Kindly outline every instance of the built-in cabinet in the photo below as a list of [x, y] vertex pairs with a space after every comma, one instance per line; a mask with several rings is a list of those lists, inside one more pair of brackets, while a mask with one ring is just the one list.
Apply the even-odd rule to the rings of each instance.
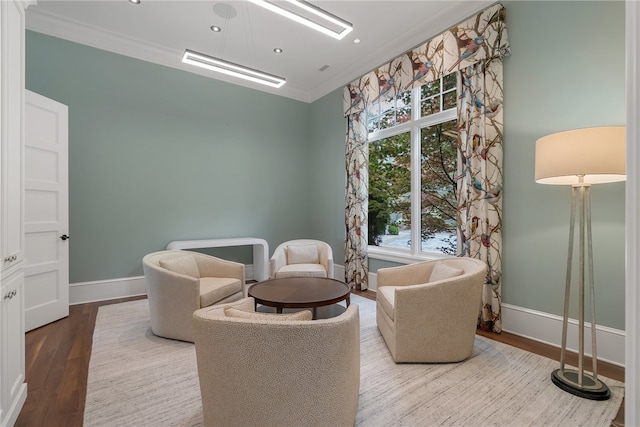
[[23, 223], [23, 157], [22, 120], [24, 89], [24, 72], [22, 67], [24, 47], [24, 10], [21, 3], [13, 1], [1, 1], [2, 23], [1, 43], [2, 71], [2, 86], [0, 90], [2, 94], [2, 214], [2, 237], [0, 241], [2, 253], [2, 272], [8, 272], [20, 264], [24, 256], [23, 249], [24, 236]]
[[1, 317], [2, 351], [1, 383], [2, 387], [0, 413], [2, 417], [1, 426], [12, 426], [19, 414], [27, 395], [27, 387], [25, 382], [24, 333], [24, 277], [22, 273], [15, 273], [2, 280], [2, 290], [1, 294], [2, 300], [0, 312]]
[[26, 398], [27, 388], [25, 381], [24, 310], [24, 274], [22, 270], [24, 263], [24, 148], [23, 138], [24, 86], [24, 35], [25, 9], [28, 3], [18, 0], [1, 0], [0, 5], [0, 191], [0, 383], [0, 427], [12, 426], [15, 422]]

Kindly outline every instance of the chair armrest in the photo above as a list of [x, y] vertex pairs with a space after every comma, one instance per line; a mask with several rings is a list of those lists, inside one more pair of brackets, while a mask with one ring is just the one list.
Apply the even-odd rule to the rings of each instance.
[[326, 261], [325, 267], [327, 271], [327, 277], [330, 278], [334, 278], [334, 263], [332, 258], [328, 258]]
[[431, 262], [423, 263], [417, 263], [395, 267], [383, 268], [377, 270], [377, 286], [403, 286], [421, 284], [427, 282], [435, 264]]
[[334, 265], [332, 251], [331, 247], [326, 243], [320, 241], [317, 245], [318, 249], [319, 263], [325, 267], [327, 273], [327, 277], [332, 278], [334, 277]]
[[[466, 275], [436, 282], [398, 287], [395, 291], [394, 318], [397, 334], [406, 333], [410, 335], [416, 324], [443, 325], [454, 323], [464, 320], [473, 324], [481, 307], [481, 296], [483, 284], [482, 274], [470, 276]], [[436, 331], [443, 329], [435, 327]]]
[[284, 250], [278, 248], [273, 254], [269, 261], [270, 267], [270, 278], [274, 278], [275, 274], [278, 270], [286, 265], [286, 256]]
[[148, 298], [151, 306], [160, 308], [160, 312], [167, 310], [171, 311], [174, 307], [190, 307], [195, 310], [200, 308], [200, 302], [199, 279], [189, 276], [180, 274], [158, 267], [145, 267], [145, 279]]
[[232, 261], [225, 260], [210, 256], [204, 255], [198, 255], [196, 258], [201, 277], [225, 277], [239, 279], [243, 284], [245, 281], [245, 268], [244, 264]]
[[246, 297], [233, 302], [213, 305], [205, 307], [195, 311], [193, 314], [193, 318], [212, 319], [212, 318], [225, 317], [224, 313], [224, 309], [228, 307], [233, 307], [244, 311], [251, 312], [255, 312], [255, 301], [253, 297]]

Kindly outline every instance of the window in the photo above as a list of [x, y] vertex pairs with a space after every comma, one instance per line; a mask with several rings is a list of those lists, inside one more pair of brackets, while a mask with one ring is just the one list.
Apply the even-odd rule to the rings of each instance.
[[375, 246], [383, 252], [395, 252], [418, 257], [428, 253], [456, 254], [456, 180], [457, 158], [456, 77], [454, 73], [419, 87], [399, 93], [395, 96], [381, 98], [367, 108], [367, 121], [369, 136], [369, 187], [368, 236], [370, 249]]

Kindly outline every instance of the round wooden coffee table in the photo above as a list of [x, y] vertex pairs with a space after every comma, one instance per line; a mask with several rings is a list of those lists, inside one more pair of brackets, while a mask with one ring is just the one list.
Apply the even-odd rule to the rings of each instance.
[[277, 313], [282, 313], [284, 308], [312, 308], [316, 319], [316, 312], [315, 308], [335, 304], [344, 300], [349, 307], [350, 302], [350, 287], [345, 283], [336, 279], [308, 277], [290, 277], [270, 279], [253, 284], [248, 291], [248, 296], [253, 297], [256, 303], [266, 306], [275, 307]]

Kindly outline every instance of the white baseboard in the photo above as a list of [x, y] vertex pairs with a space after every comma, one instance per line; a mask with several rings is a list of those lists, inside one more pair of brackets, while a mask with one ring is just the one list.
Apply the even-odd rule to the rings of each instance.
[[16, 423], [17, 419], [26, 400], [27, 394], [27, 384], [23, 382], [20, 385], [16, 397], [9, 408], [6, 408], [6, 413], [0, 413], [1, 417], [6, 422], [5, 426], [12, 426]]
[[[503, 321], [503, 331], [555, 346], [560, 348], [562, 337], [562, 316], [555, 315], [530, 309], [503, 303], [502, 307]], [[596, 324], [596, 338], [598, 359], [620, 366], [625, 367], [625, 331]], [[567, 338], [567, 349], [574, 352], [578, 350], [578, 321], [574, 319], [569, 319]], [[591, 355], [591, 324], [585, 322], [584, 338], [585, 355]], [[584, 366], [590, 371], [590, 366]]]
[[146, 295], [146, 288], [144, 276], [88, 282], [75, 283], [69, 285], [69, 303], [72, 305], [122, 298], [142, 295]]
[[[69, 304], [73, 305], [135, 296], [146, 295], [146, 286], [144, 276], [86, 282], [74, 283], [69, 285]], [[253, 265], [245, 265], [245, 276], [247, 280], [253, 280]]]
[[[560, 348], [562, 335], [562, 317], [555, 315], [509, 304], [502, 304], [503, 331]], [[596, 331], [597, 353], [598, 359], [619, 366], [625, 367], [625, 331], [596, 324]], [[578, 345], [578, 321], [570, 318], [568, 327], [567, 342], [567, 350], [577, 353]], [[585, 323], [585, 355], [591, 356], [591, 331], [590, 324]], [[369, 272], [369, 290], [377, 291], [377, 274]], [[340, 277], [344, 277], [344, 267], [340, 266], [342, 273]], [[585, 366], [586, 370], [591, 370], [591, 366]], [[338, 271], [338, 266], [336, 266], [336, 274]]]

